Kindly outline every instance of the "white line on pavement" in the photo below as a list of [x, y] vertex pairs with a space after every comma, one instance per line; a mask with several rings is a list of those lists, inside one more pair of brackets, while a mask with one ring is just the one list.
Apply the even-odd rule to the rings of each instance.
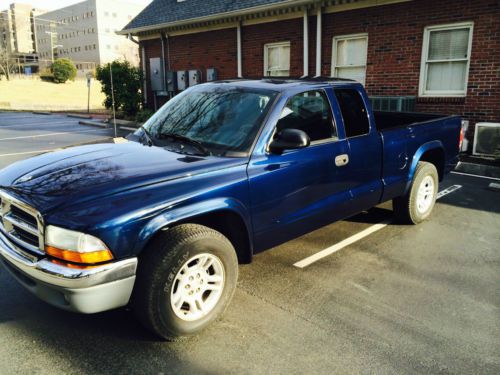
[[438, 193], [436, 199], [439, 199], [446, 195], [447, 195], [463, 187], [460, 185], [453, 185], [443, 190]]
[[449, 173], [455, 174], [467, 176], [480, 178], [487, 179], [495, 180], [500, 181], [500, 178], [491, 177], [478, 175], [467, 173], [460, 172], [454, 171], [453, 171]]
[[58, 150], [60, 149], [48, 149], [44, 150], [31, 151], [15, 153], [4, 154], [0, 154], [0, 157], [11, 156], [22, 155], [29, 154], [33, 154], [49, 152]]
[[21, 128], [25, 127], [34, 126], [44, 126], [44, 127], [56, 125], [63, 125], [65, 124], [69, 126], [81, 126], [75, 120], [75, 122], [64, 120], [60, 120], [62, 121], [41, 122], [34, 122], [32, 123], [24, 122], [17, 124], [4, 125], [0, 124], [0, 130], [15, 127]]
[[69, 134], [77, 134], [81, 133], [94, 132], [108, 130], [106, 129], [93, 129], [91, 130], [79, 130], [72, 132], [64, 132], [52, 133], [37, 135], [25, 136], [6, 138], [0, 138], [0, 141], [13, 140], [31, 138], [37, 138], [42, 137], [53, 136]]
[[373, 225], [362, 231], [336, 244], [318, 252], [300, 261], [295, 263], [294, 266], [300, 268], [304, 268], [315, 262], [340, 250], [368, 236], [373, 233], [382, 229], [388, 225], [392, 220], [386, 220], [374, 225]]
[[[391, 223], [392, 219], [388, 219], [376, 224], [375, 224], [356, 234], [345, 239], [338, 243], [318, 252], [295, 263], [294, 262], [294, 266], [298, 268], [304, 268], [319, 260], [328, 256], [360, 240], [384, 228]], [[451, 193], [461, 188], [461, 185], [454, 185], [439, 192], [436, 199], [439, 199], [446, 195]]]

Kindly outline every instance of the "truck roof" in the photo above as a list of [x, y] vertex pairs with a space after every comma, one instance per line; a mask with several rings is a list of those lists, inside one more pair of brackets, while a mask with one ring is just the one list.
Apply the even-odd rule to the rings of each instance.
[[328, 86], [333, 86], [343, 84], [360, 84], [353, 80], [340, 78], [320, 77], [289, 78], [287, 77], [263, 77], [265, 78], [251, 79], [243, 78], [239, 79], [223, 80], [211, 82], [207, 84], [219, 84], [232, 85], [242, 87], [266, 89], [281, 92], [296, 88], [302, 86], [307, 86], [311, 88], [318, 88]]

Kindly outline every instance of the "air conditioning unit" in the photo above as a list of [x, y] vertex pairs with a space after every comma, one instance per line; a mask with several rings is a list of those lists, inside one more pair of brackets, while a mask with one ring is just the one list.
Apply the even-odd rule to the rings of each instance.
[[475, 128], [473, 148], [473, 155], [489, 156], [493, 156], [496, 152], [500, 151], [500, 123], [490, 123], [483, 122], [479, 123], [476, 123]]
[[412, 96], [401, 96], [397, 97], [383, 96], [374, 96], [370, 98], [371, 105], [373, 110], [378, 111], [404, 112], [414, 112], [416, 97]]

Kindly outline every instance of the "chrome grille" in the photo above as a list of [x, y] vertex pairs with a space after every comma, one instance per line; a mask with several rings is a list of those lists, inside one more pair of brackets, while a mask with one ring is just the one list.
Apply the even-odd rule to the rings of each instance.
[[4, 191], [0, 191], [0, 229], [12, 242], [28, 251], [39, 254], [44, 254], [44, 249], [43, 221], [41, 216], [35, 209], [10, 195]]

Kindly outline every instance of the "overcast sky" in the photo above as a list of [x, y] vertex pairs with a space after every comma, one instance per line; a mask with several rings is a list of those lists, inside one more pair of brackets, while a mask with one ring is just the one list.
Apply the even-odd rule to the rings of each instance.
[[[84, 1], [82, 0], [25, 0], [21, 1], [7, 0], [0, 0], [0, 11], [8, 8], [11, 3], [18, 3], [31, 4], [33, 7], [43, 9], [52, 10], [60, 8], [77, 3]], [[137, 4], [142, 4], [145, 6], [153, 0], [122, 0], [124, 1]]]

